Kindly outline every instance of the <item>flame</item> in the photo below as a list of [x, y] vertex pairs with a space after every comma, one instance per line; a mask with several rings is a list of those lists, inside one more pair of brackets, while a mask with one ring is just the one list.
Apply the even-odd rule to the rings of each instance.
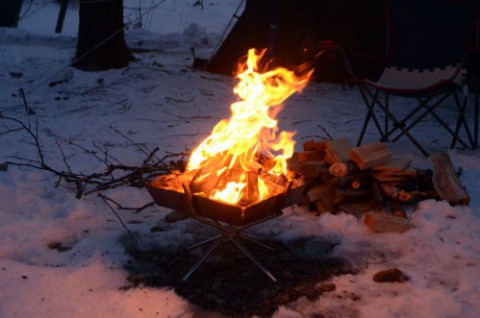
[[[237, 77], [239, 81], [233, 91], [240, 99], [231, 105], [231, 115], [229, 119], [224, 119], [217, 123], [210, 135], [199, 144], [192, 152], [185, 172], [193, 174], [192, 184], [197, 192], [202, 192], [213, 199], [235, 204], [244, 199], [251, 201], [263, 200], [273, 191], [272, 186], [266, 179], [267, 174], [275, 176], [286, 176], [288, 171], [286, 160], [292, 156], [294, 149], [294, 132], [283, 132], [277, 133], [278, 129], [276, 115], [280, 112], [283, 102], [291, 95], [296, 92], [300, 92], [306, 85], [313, 70], [306, 71], [301, 75], [282, 67], [262, 73], [258, 71], [258, 64], [264, 56], [266, 49], [258, 53], [253, 49], [249, 49], [246, 63], [240, 66], [240, 71]], [[258, 162], [260, 153], [267, 158], [273, 158], [273, 164], [267, 169]]]

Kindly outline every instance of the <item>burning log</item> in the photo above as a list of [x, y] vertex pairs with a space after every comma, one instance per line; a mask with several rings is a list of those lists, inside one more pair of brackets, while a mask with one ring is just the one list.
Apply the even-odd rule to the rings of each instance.
[[244, 194], [241, 200], [242, 201], [247, 203], [243, 205], [247, 205], [253, 202], [254, 202], [258, 201], [260, 197], [259, 190], [258, 181], [259, 177], [258, 172], [254, 171], [248, 171], [246, 175], [247, 175], [246, 186], [246, 191], [244, 191]]
[[[294, 147], [293, 132], [278, 131], [276, 116], [283, 101], [295, 92], [299, 92], [305, 87], [312, 72], [303, 67], [296, 72], [281, 67], [264, 73], [258, 72], [258, 63], [266, 51], [257, 54], [252, 48], [248, 53], [247, 61], [238, 67], [239, 73], [236, 77], [240, 80], [233, 91], [240, 98], [230, 106], [231, 112], [230, 118], [220, 120], [212, 130], [210, 135], [206, 138], [192, 151], [184, 173], [180, 176], [162, 180], [167, 189], [174, 189], [179, 192], [183, 192], [179, 184], [186, 185], [193, 195], [225, 203], [242, 209], [266, 201], [270, 198], [282, 193], [293, 184], [293, 188], [303, 184], [303, 178], [298, 177], [297, 174], [288, 170], [286, 160], [292, 156]], [[300, 155], [297, 161], [302, 162], [322, 159], [323, 153], [317, 149]]]
[[202, 193], [209, 194], [216, 188], [220, 186], [225, 186], [227, 182], [228, 174], [232, 169], [226, 169], [231, 163], [233, 155], [226, 153], [220, 153], [205, 160], [202, 166], [195, 171], [190, 183], [190, 188], [193, 193]]

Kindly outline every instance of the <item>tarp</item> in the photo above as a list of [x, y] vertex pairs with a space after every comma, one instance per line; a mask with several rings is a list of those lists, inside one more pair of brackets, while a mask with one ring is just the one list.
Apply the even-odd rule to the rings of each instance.
[[320, 80], [341, 81], [346, 75], [340, 58], [335, 55], [323, 55], [321, 59], [316, 57], [323, 43], [334, 41], [349, 51], [356, 52], [351, 57], [351, 61], [357, 72], [361, 75], [366, 75], [377, 70], [374, 65], [364, 61], [356, 63], [360, 55], [381, 59], [385, 57], [386, 33], [385, 0], [360, 1], [356, 0], [247, 0], [243, 14], [239, 17], [237, 22], [211, 58], [207, 66], [207, 70], [212, 72], [231, 75], [235, 72], [238, 61], [246, 54], [249, 48], [268, 48], [268, 54], [274, 64], [286, 66], [293, 66], [306, 62], [315, 63], [315, 78]]

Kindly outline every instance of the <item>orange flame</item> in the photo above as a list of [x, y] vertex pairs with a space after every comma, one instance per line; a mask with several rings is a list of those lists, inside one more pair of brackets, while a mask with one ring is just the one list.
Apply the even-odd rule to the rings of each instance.
[[[258, 64], [267, 50], [256, 53], [254, 49], [249, 49], [247, 62], [241, 67], [242, 71], [236, 76], [240, 81], [233, 90], [240, 100], [231, 105], [231, 117], [220, 121], [213, 129], [210, 135], [199, 144], [192, 152], [186, 170], [194, 175], [191, 183], [197, 186], [196, 192], [202, 192], [213, 199], [235, 204], [246, 198], [250, 201], [262, 200], [273, 191], [265, 180], [265, 173], [277, 176], [287, 176], [287, 165], [286, 160], [292, 156], [294, 149], [294, 132], [282, 132], [277, 134], [278, 127], [275, 117], [281, 110], [281, 104], [291, 95], [296, 92], [301, 92], [307, 83], [312, 71], [305, 72], [301, 75], [297, 75], [292, 71], [282, 67], [262, 73], [258, 72]], [[273, 159], [273, 163], [267, 171], [258, 162], [260, 154]]]

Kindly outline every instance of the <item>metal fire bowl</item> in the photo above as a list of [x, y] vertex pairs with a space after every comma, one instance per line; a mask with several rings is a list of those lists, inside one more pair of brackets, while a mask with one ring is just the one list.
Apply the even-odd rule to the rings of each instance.
[[[200, 216], [227, 223], [240, 226], [249, 224], [260, 220], [279, 212], [283, 208], [291, 204], [298, 202], [295, 198], [299, 198], [303, 189], [301, 186], [291, 189], [288, 195], [295, 202], [287, 202], [285, 194], [280, 194], [246, 207], [241, 207], [217, 201], [198, 195], [193, 195], [192, 200], [192, 205], [195, 209], [195, 213]], [[186, 194], [172, 190], [154, 186], [152, 182], [145, 186], [157, 205], [177, 210], [191, 213], [189, 200]]]

